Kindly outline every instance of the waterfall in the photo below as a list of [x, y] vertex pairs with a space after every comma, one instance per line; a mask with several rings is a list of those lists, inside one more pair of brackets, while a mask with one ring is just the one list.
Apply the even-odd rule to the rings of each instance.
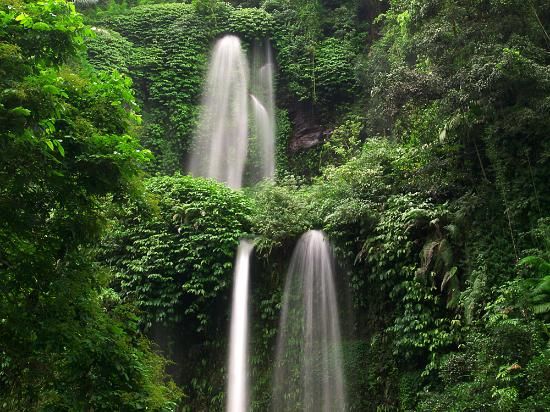
[[227, 35], [217, 41], [211, 56], [202, 106], [198, 129], [195, 136], [189, 170], [193, 175], [213, 178], [226, 183], [233, 188], [241, 188], [248, 147], [248, 65], [238, 37], [231, 35]]
[[256, 128], [256, 135], [259, 143], [259, 147], [261, 163], [261, 178], [273, 178], [275, 170], [274, 159], [274, 127], [272, 117], [262, 103], [253, 95], [251, 95], [252, 106], [253, 106], [254, 121]]
[[[249, 153], [249, 146], [259, 151], [253, 155], [259, 164], [258, 172], [253, 174], [254, 181], [274, 177], [275, 171], [274, 153], [275, 149], [275, 130], [273, 69], [274, 65], [269, 41], [265, 46], [254, 48], [251, 73], [252, 80], [249, 86], [249, 66], [239, 38], [233, 35], [226, 35], [216, 42], [210, 59], [198, 126], [195, 135], [188, 168], [191, 174], [215, 179], [237, 189], [243, 186], [243, 177]], [[250, 144], [248, 98], [249, 94], [255, 136], [257, 140], [257, 148]]]
[[294, 251], [287, 274], [277, 343], [272, 404], [272, 411], [342, 412], [346, 406], [344, 380], [342, 366], [341, 338], [335, 282], [334, 264], [330, 245], [328, 240], [321, 231], [309, 231], [301, 237]]
[[252, 56], [251, 84], [253, 113], [254, 121], [260, 154], [261, 164], [261, 174], [260, 179], [265, 178], [273, 179], [275, 172], [274, 156], [275, 148], [275, 140], [276, 130], [274, 92], [274, 64], [270, 44], [267, 40], [263, 45], [255, 44]]
[[234, 279], [231, 318], [229, 351], [228, 370], [227, 405], [226, 412], [246, 412], [248, 407], [248, 305], [250, 256], [254, 245], [242, 239], [238, 248], [234, 273]]

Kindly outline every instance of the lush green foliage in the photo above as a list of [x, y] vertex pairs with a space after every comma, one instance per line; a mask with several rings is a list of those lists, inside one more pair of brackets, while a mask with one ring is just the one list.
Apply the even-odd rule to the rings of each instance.
[[[94, 28], [90, 31], [66, 1], [0, 0], [0, 347], [0, 410], [174, 410], [179, 393], [164, 377], [164, 361], [155, 354], [140, 333], [144, 329], [176, 363], [170, 371], [187, 395], [176, 408], [186, 411], [223, 410], [230, 274], [236, 246], [242, 236], [256, 236], [252, 283], [252, 411], [269, 411], [273, 352], [285, 270], [296, 239], [309, 228], [323, 229], [332, 240], [338, 259], [345, 334], [344, 350], [350, 411], [451, 410], [538, 411], [549, 410], [550, 230], [549, 152], [550, 106], [550, 6], [542, 0], [424, 0], [307, 0], [221, 1], [85, 0], [76, 2]], [[213, 40], [226, 32], [238, 33], [247, 48], [269, 36], [277, 62], [277, 180], [236, 192], [214, 182], [172, 173], [183, 169], [194, 129], [208, 51]], [[312, 149], [292, 149], [304, 132], [323, 130]], [[140, 167], [167, 176], [141, 178]], [[143, 166], [152, 157], [133, 136], [156, 155], [156, 160]], [[85, 43], [90, 64], [82, 61]], [[141, 123], [133, 92], [144, 116]]]
[[[140, 309], [140, 324], [152, 336], [156, 336], [164, 352], [179, 363], [172, 373], [192, 399], [186, 402], [184, 410], [194, 411], [203, 407], [221, 409], [223, 376], [219, 374], [223, 367], [228, 305], [229, 288], [235, 251], [239, 241], [249, 231], [253, 205], [247, 197], [213, 181], [187, 176], [176, 175], [151, 178], [145, 181], [145, 194], [144, 199], [131, 201], [123, 206], [123, 210], [114, 210], [116, 218], [110, 224], [111, 229], [102, 242], [100, 260], [108, 264], [115, 275], [112, 285], [119, 294], [123, 302], [131, 303]], [[192, 353], [186, 349], [193, 344], [198, 345]]]
[[171, 3], [138, 6], [123, 10], [120, 14], [109, 12], [97, 12], [94, 24], [99, 27], [95, 30], [97, 37], [88, 42], [90, 61], [98, 68], [105, 70], [119, 69], [129, 73], [133, 78], [137, 97], [143, 108], [145, 121], [140, 133], [141, 143], [155, 153], [157, 160], [150, 169], [156, 171], [173, 173], [184, 169], [184, 163], [192, 141], [193, 132], [196, 124], [201, 90], [209, 47], [215, 38], [226, 31], [237, 33], [248, 42], [268, 37], [272, 31], [273, 19], [265, 10], [250, 8], [233, 8], [229, 4], [213, 1], [196, 1], [191, 4]]
[[249, 218], [252, 210], [250, 201], [242, 195], [212, 181], [184, 176], [149, 178], [144, 185], [149, 201], [133, 202], [124, 206], [123, 212], [117, 214], [118, 220], [112, 223], [112, 229], [104, 240], [102, 260], [109, 264], [116, 274], [116, 283], [123, 299], [135, 303], [143, 312], [142, 321], [147, 328], [154, 323], [183, 323], [187, 329], [205, 330], [210, 319], [216, 315], [214, 311], [216, 299], [223, 297], [229, 282], [234, 255], [238, 242], [249, 230]]
[[[319, 109], [323, 112], [323, 105], [337, 101], [341, 103], [350, 98], [355, 85], [354, 62], [359, 51], [357, 39], [357, 27], [355, 23], [357, 10], [353, 10], [358, 6], [349, 2], [333, 11], [323, 5], [321, 1], [311, 0], [290, 1], [286, 0], [269, 0], [264, 3], [264, 8], [272, 14], [275, 20], [274, 41], [284, 83], [293, 98], [319, 103]], [[324, 31], [335, 32], [327, 36]]]
[[[165, 171], [179, 170], [190, 141], [194, 124], [209, 39], [210, 22], [195, 15], [193, 6], [188, 4], [167, 4], [133, 8], [124, 14], [99, 18], [98, 26], [117, 30], [109, 32], [102, 28], [96, 30], [97, 38], [88, 45], [92, 63], [100, 68], [116, 68], [121, 64], [115, 60], [117, 54], [123, 54], [125, 58], [124, 65], [134, 78], [138, 98], [143, 106], [146, 121], [140, 134], [142, 143], [155, 153], [160, 162], [156, 168]], [[113, 49], [114, 53], [108, 54], [103, 51]]]
[[[462, 2], [424, 5], [396, 1], [380, 19], [384, 24], [384, 34], [373, 46], [361, 65], [367, 112], [355, 111], [365, 122], [355, 125], [351, 119], [338, 126], [325, 144], [314, 155], [310, 164], [323, 172], [309, 187], [291, 179], [258, 194], [259, 215], [254, 219], [264, 250], [283, 248], [305, 228], [323, 228], [330, 235], [343, 262], [348, 262], [348, 276], [356, 306], [362, 311], [357, 320], [357, 333], [370, 341], [370, 350], [363, 351], [370, 374], [357, 391], [363, 393], [351, 407], [360, 410], [392, 409], [451, 410], [546, 410], [545, 368], [539, 368], [548, 346], [548, 337], [543, 320], [547, 318], [547, 279], [544, 270], [548, 252], [547, 231], [548, 192], [544, 182], [549, 170], [547, 129], [548, 63], [545, 34], [540, 22], [549, 12], [541, 3], [522, 4]], [[465, 371], [451, 372], [452, 360], [475, 364]], [[503, 341], [501, 349], [492, 354], [494, 340]], [[394, 144], [369, 136], [390, 136]], [[520, 256], [535, 255], [516, 266]], [[460, 380], [448, 379], [450, 373], [459, 373]], [[276, 219], [268, 211], [277, 210]]]
[[107, 308], [100, 297], [108, 276], [94, 263], [88, 248], [98, 237], [102, 221], [99, 202], [128, 192], [140, 164], [150, 156], [128, 132], [138, 119], [129, 80], [115, 72], [110, 76], [82, 68], [79, 57], [84, 37], [90, 34], [72, 4], [59, 0], [28, 2], [3, 0], [0, 9], [0, 120], [0, 318], [0, 403], [3, 410], [13, 411], [54, 410], [171, 410], [179, 396], [179, 391], [165, 381], [163, 360], [151, 351], [150, 344], [140, 336], [135, 317], [130, 308], [119, 306]]

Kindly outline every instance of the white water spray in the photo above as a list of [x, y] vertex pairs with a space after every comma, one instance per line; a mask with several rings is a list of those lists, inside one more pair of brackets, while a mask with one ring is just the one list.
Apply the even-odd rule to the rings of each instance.
[[274, 151], [275, 147], [274, 142], [275, 138], [274, 133], [274, 127], [272, 117], [262, 103], [253, 95], [251, 95], [256, 133], [257, 138], [258, 138], [261, 162], [262, 166], [261, 171], [262, 177], [272, 179], [275, 173], [274, 156]]
[[265, 178], [272, 179], [275, 174], [275, 166], [274, 162], [275, 148], [276, 123], [275, 118], [274, 83], [274, 65], [270, 43], [267, 41], [262, 45], [256, 44], [254, 48], [252, 56], [251, 87], [253, 95], [251, 96], [256, 134], [259, 143], [260, 157], [262, 166], [260, 179]]
[[250, 174], [254, 181], [266, 178], [273, 179], [275, 172], [274, 154], [275, 150], [275, 129], [273, 71], [274, 66], [269, 42], [264, 46], [255, 48], [252, 57], [252, 80], [249, 91], [249, 68], [239, 38], [232, 35], [226, 35], [216, 42], [210, 60], [199, 122], [190, 158], [189, 172], [194, 175], [212, 178], [225, 183], [236, 189], [242, 187], [245, 167], [249, 154], [249, 136], [248, 97], [250, 92], [254, 127], [258, 153], [252, 154], [260, 166]]
[[229, 352], [228, 371], [227, 412], [246, 412], [248, 409], [248, 338], [248, 302], [249, 286], [250, 256], [254, 245], [242, 239], [237, 252], [236, 263], [234, 271], [234, 280], [231, 319]]
[[190, 162], [190, 171], [193, 175], [213, 178], [226, 183], [233, 188], [241, 188], [248, 147], [248, 65], [238, 37], [231, 35], [226, 35], [216, 43], [211, 57], [198, 129], [195, 138], [193, 151]]
[[343, 412], [346, 407], [345, 389], [342, 364], [341, 336], [334, 273], [334, 264], [330, 245], [328, 240], [321, 231], [309, 231], [301, 237], [292, 257], [285, 286], [277, 346], [272, 404], [272, 411]]

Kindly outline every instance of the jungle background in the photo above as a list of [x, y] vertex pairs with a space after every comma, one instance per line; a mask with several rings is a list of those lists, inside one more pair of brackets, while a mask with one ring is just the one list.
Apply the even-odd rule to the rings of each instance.
[[[299, 236], [308, 229], [323, 229], [333, 242], [340, 273], [345, 366], [350, 411], [550, 411], [550, 138], [550, 3], [543, 0], [280, 0], [247, 1], [47, 0], [0, 0], [0, 409], [7, 411], [221, 411], [224, 403], [230, 288], [235, 249], [241, 237], [256, 237], [252, 282], [252, 411], [269, 411], [273, 352], [283, 284], [289, 257]], [[202, 86], [210, 48], [225, 33], [238, 34], [246, 48], [270, 38], [277, 64], [277, 179], [237, 191], [209, 180], [185, 175], [185, 166], [198, 116]]]

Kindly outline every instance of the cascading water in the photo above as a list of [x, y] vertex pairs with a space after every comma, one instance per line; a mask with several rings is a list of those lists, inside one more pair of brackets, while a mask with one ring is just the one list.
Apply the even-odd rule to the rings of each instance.
[[262, 166], [260, 178], [273, 178], [275, 174], [274, 154], [275, 150], [275, 136], [276, 132], [274, 92], [274, 64], [270, 45], [267, 41], [261, 46], [256, 44], [253, 50], [252, 60], [251, 83], [251, 98], [253, 109], [254, 122], [256, 129], [256, 135], [260, 152], [260, 157]]
[[[217, 41], [213, 50], [209, 66], [199, 122], [190, 159], [189, 171], [194, 175], [212, 178], [225, 183], [236, 189], [241, 187], [248, 154], [249, 139], [248, 124], [249, 70], [240, 40], [235, 36], [227, 35]], [[241, 241], [238, 249], [235, 268], [231, 318], [228, 369], [227, 400], [226, 408], [228, 412], [246, 412], [248, 408], [248, 290], [250, 257], [253, 247], [249, 242]], [[255, 52], [253, 60], [252, 87], [254, 94], [250, 93], [250, 103], [253, 108], [253, 122], [258, 145], [258, 155], [261, 165], [261, 178], [273, 178], [275, 173], [274, 158], [275, 138], [273, 64], [269, 42], [262, 52]]]
[[227, 403], [226, 408], [227, 412], [246, 412], [248, 407], [248, 305], [250, 256], [253, 249], [253, 245], [245, 240], [242, 240], [237, 251], [236, 263], [234, 271], [234, 279], [232, 305], [230, 335], [228, 370]]
[[341, 337], [334, 274], [334, 265], [331, 248], [328, 240], [321, 231], [309, 231], [301, 237], [292, 257], [286, 280], [277, 344], [272, 406], [273, 412], [296, 411], [319, 412], [343, 412], [346, 406], [345, 389], [342, 365]]
[[241, 188], [248, 147], [248, 65], [238, 37], [231, 35], [227, 35], [217, 41], [212, 54], [207, 75], [206, 88], [202, 106], [198, 129], [195, 138], [194, 147], [191, 157], [189, 170], [193, 175], [213, 178], [226, 183], [232, 188]]
[[212, 178], [225, 183], [236, 190], [242, 186], [245, 167], [249, 153], [249, 118], [248, 114], [249, 94], [257, 143], [259, 153], [255, 154], [260, 166], [257, 173], [252, 173], [254, 180], [274, 177], [275, 125], [274, 109], [273, 62], [269, 41], [264, 48], [256, 48], [253, 54], [252, 65], [252, 83], [249, 91], [249, 72], [247, 60], [238, 37], [227, 34], [216, 42], [210, 60], [200, 117], [188, 168], [192, 175]]
[[256, 128], [256, 135], [258, 139], [262, 167], [261, 168], [262, 178], [273, 178], [275, 170], [274, 163], [274, 129], [271, 116], [267, 110], [254, 95], [251, 95], [251, 99], [253, 108], [254, 120]]

